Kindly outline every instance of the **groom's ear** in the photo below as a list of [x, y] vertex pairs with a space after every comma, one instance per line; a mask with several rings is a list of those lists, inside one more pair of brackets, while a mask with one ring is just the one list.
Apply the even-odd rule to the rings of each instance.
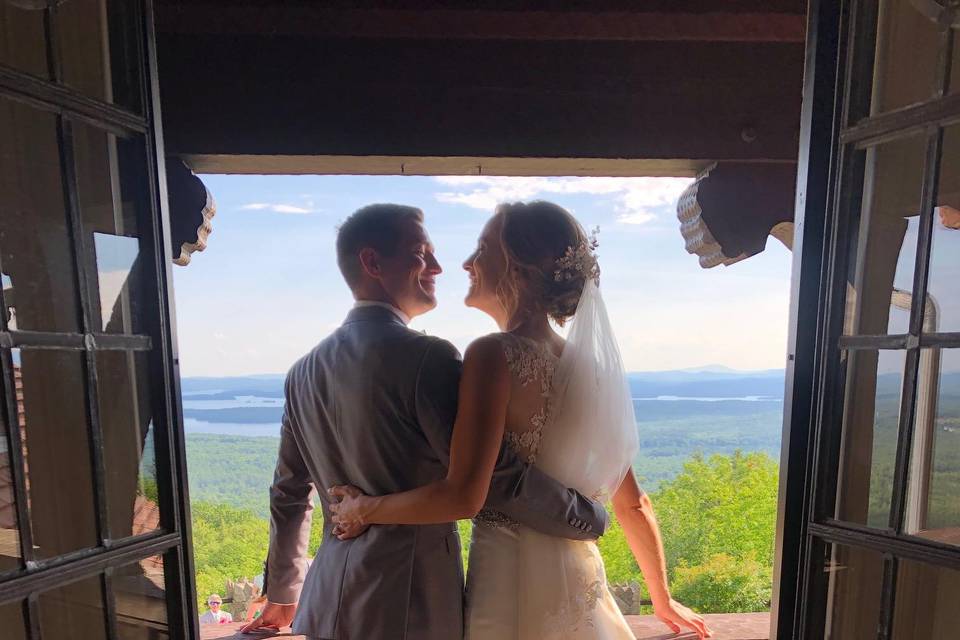
[[359, 256], [360, 265], [363, 272], [374, 278], [380, 278], [382, 271], [382, 266], [378, 252], [374, 249], [370, 247], [360, 249]]

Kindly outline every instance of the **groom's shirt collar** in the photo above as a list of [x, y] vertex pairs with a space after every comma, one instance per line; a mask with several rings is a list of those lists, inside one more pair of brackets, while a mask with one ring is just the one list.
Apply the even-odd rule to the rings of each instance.
[[404, 325], [409, 325], [411, 318], [401, 310], [394, 306], [386, 302], [370, 300], [357, 300], [354, 305], [354, 309], [374, 306], [384, 308], [389, 310], [402, 321]]

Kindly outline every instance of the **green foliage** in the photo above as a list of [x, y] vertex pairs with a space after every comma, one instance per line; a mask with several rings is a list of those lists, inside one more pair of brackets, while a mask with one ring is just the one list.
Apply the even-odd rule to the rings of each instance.
[[[208, 595], [212, 593], [222, 593], [227, 579], [235, 580], [245, 577], [251, 579], [263, 573], [263, 564], [266, 558], [269, 535], [269, 522], [251, 511], [234, 507], [230, 505], [193, 501], [191, 505], [193, 541], [198, 601], [201, 611]], [[314, 512], [308, 551], [311, 557], [319, 547], [322, 536], [323, 519], [321, 512], [317, 508]]]
[[695, 608], [699, 613], [722, 613], [766, 611], [770, 606], [772, 567], [759, 562], [751, 556], [739, 559], [722, 552], [709, 557], [703, 564], [691, 567], [683, 564], [675, 568], [672, 584], [672, 596], [677, 600]]
[[268, 522], [250, 511], [239, 509], [223, 504], [193, 502], [191, 506], [198, 602], [201, 612], [207, 596], [211, 593], [222, 593], [227, 579], [237, 580], [242, 577], [252, 578], [261, 574], [268, 540]]
[[628, 545], [624, 532], [611, 507], [607, 506], [610, 520], [607, 530], [597, 543], [603, 559], [607, 580], [609, 584], [624, 584], [641, 580], [641, 575], [637, 564]]
[[[706, 457], [717, 453], [731, 455], [738, 451], [764, 452], [774, 458], [779, 455], [783, 405], [763, 402], [751, 403], [747, 402], [729, 403], [718, 402], [685, 404], [707, 406], [712, 412], [704, 415], [680, 415], [666, 419], [651, 415], [651, 408], [662, 405], [684, 404], [669, 402], [651, 403], [638, 403], [637, 415], [640, 443], [640, 451], [633, 467], [645, 490], [653, 495], [662, 483], [676, 477], [694, 452], [700, 452]], [[735, 405], [743, 412], [735, 415], [723, 415], [722, 410], [731, 411]], [[685, 411], [689, 408], [676, 407]]]
[[[737, 452], [732, 455], [714, 455], [707, 459], [697, 455], [687, 461], [682, 472], [671, 480], [664, 482], [651, 498], [661, 529], [673, 595], [683, 603], [701, 612], [766, 610], [771, 594], [773, 547], [778, 477], [777, 465], [769, 455], [761, 452], [746, 454]], [[644, 583], [619, 521], [612, 517], [609, 528], [598, 543], [610, 584]]]
[[187, 434], [187, 449], [189, 488], [192, 501], [222, 503], [250, 511], [265, 519], [269, 517], [269, 488], [272, 482], [279, 444], [279, 437], [257, 437], [202, 434]]
[[668, 567], [676, 567], [683, 561], [689, 566], [701, 564], [716, 554], [725, 553], [737, 558], [753, 557], [764, 566], [772, 566], [778, 480], [778, 465], [766, 453], [735, 453], [731, 456], [713, 455], [708, 460], [697, 454], [685, 464], [683, 472], [671, 481], [664, 483], [652, 499], [661, 528]]
[[461, 542], [461, 552], [463, 561], [464, 571], [468, 569], [469, 552], [472, 539], [472, 521], [468, 520], [459, 520], [457, 524]]
[[[678, 599], [700, 611], [709, 611], [717, 599], [707, 587], [687, 587], [712, 581], [722, 585], [721, 577], [733, 571], [715, 558], [725, 554], [732, 564], [760, 568], [753, 572], [766, 587], [761, 601], [769, 601], [778, 475], [776, 462], [766, 452], [686, 457], [681, 471], [670, 472], [650, 496], [661, 525], [670, 575]], [[199, 596], [222, 591], [225, 580], [260, 575], [268, 540], [269, 488], [276, 459], [278, 438], [204, 435], [188, 435], [188, 454], [191, 496], [194, 510], [194, 538]], [[611, 525], [599, 543], [610, 584], [644, 582], [619, 523], [611, 516]], [[308, 553], [315, 554], [322, 537], [322, 518], [316, 509]], [[469, 557], [471, 522], [458, 522], [465, 566]], [[726, 596], [740, 611], [753, 606], [758, 599], [748, 594]], [[705, 441], [704, 429], [688, 423], [685, 435]], [[664, 468], [679, 465], [681, 456], [670, 455], [658, 459], [670, 462]], [[665, 433], [656, 436], [664, 451], [673, 445]], [[676, 590], [681, 583], [687, 589], [681, 599]], [[736, 438], [727, 434], [727, 444]]]

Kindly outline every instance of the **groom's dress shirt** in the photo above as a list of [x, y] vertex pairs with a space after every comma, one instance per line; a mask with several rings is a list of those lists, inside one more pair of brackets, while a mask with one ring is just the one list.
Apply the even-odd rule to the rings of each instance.
[[[463, 578], [460, 543], [455, 523], [427, 525], [374, 525], [358, 538], [342, 541], [333, 535], [326, 488], [351, 483], [371, 496], [409, 490], [446, 477], [462, 364], [459, 353], [449, 342], [408, 329], [396, 311], [379, 304], [361, 304], [350, 312], [343, 325], [292, 366], [285, 383], [285, 403], [276, 471], [271, 491], [271, 519], [267, 595], [271, 603], [299, 602], [292, 629], [312, 639], [361, 640], [460, 640], [463, 632]], [[544, 534], [578, 540], [596, 539], [607, 523], [603, 507], [566, 488], [503, 447], [492, 478], [486, 506]], [[306, 560], [314, 489], [318, 489], [324, 518], [323, 541], [308, 570]]]

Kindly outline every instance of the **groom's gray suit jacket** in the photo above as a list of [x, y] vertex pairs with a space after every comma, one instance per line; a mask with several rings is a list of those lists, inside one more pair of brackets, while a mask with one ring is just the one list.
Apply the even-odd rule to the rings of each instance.
[[[344, 324], [293, 366], [285, 383], [286, 400], [278, 462], [271, 492], [271, 538], [268, 559], [268, 598], [275, 603], [299, 602], [293, 630], [312, 638], [339, 640], [457, 640], [463, 635], [463, 576], [459, 538], [454, 523], [420, 526], [374, 526], [354, 540], [342, 541], [333, 535], [325, 488], [349, 482], [371, 495], [405, 491], [445, 477], [461, 372], [460, 354], [448, 342], [410, 330], [388, 309], [373, 306], [353, 309]], [[600, 506], [562, 486], [504, 449], [497, 464], [486, 505], [544, 533], [575, 539], [595, 539], [606, 526], [606, 513]], [[324, 520], [323, 542], [310, 568], [304, 571], [311, 516], [310, 499], [312, 487], [319, 489]]]

